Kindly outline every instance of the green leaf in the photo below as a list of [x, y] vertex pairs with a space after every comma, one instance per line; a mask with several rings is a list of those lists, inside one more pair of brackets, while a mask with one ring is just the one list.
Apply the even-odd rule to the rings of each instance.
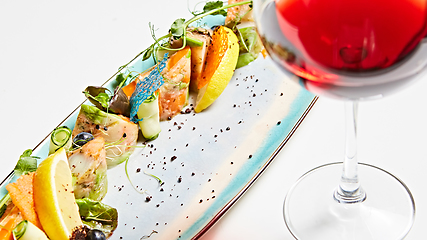
[[19, 176], [32, 172], [36, 171], [37, 167], [37, 159], [39, 159], [39, 157], [33, 156], [31, 156], [32, 152], [32, 150], [30, 149], [24, 151], [17, 163], [14, 170], [15, 175], [19, 177]]
[[[209, 1], [211, 2], [207, 2], [203, 9], [203, 13], [205, 13], [209, 11], [223, 7], [223, 2], [221, 1]], [[223, 9], [220, 10], [212, 14], [213, 15], [218, 15], [227, 16], [227, 11]]]
[[87, 225], [92, 228], [102, 230], [106, 236], [111, 235], [113, 231], [117, 228], [118, 222], [118, 211], [114, 208], [100, 202], [92, 200], [88, 198], [82, 199], [76, 199], [76, 203], [78, 204], [79, 208], [79, 212], [83, 223]]
[[248, 27], [244, 28], [238, 29], [238, 33], [240, 46], [240, 52], [251, 52], [258, 51], [258, 54], [261, 49], [262, 49], [262, 45], [260, 41], [255, 27]]
[[237, 29], [237, 35], [239, 39], [239, 56], [236, 68], [239, 68], [247, 65], [256, 59], [260, 53], [262, 49], [262, 44], [260, 40], [256, 31], [255, 27], [247, 27], [245, 28]]
[[88, 100], [93, 104], [99, 108], [99, 109], [104, 110], [108, 109], [109, 103], [111, 97], [110, 96], [110, 95], [106, 93], [111, 91], [106, 88], [102, 87], [100, 87], [88, 86], [83, 92]]
[[172, 23], [170, 30], [170, 32], [175, 39], [181, 38], [184, 34], [185, 23], [185, 19], [181, 18], [176, 20]]
[[151, 46], [143, 51], [143, 56], [142, 61], [144, 61], [150, 58], [153, 52], [153, 45], [151, 45]]
[[238, 60], [236, 65], [236, 69], [243, 67], [254, 61], [256, 58], [257, 57], [250, 53], [244, 53], [239, 55]]
[[111, 117], [112, 120], [114, 120], [113, 116], [99, 109], [98, 107], [84, 104], [81, 107], [79, 115], [80, 114], [84, 114], [84, 116], [94, 123], [96, 124], [103, 125], [107, 122], [107, 120]]
[[108, 108], [108, 106], [110, 98], [108, 94], [106, 93], [99, 93], [98, 95], [94, 97], [104, 108]]
[[125, 80], [124, 74], [123, 73], [119, 73], [116, 77], [116, 82], [120, 84], [121, 83]]

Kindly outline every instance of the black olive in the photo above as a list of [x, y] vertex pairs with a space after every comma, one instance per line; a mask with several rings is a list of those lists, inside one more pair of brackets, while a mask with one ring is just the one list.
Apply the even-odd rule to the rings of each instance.
[[88, 233], [85, 239], [86, 240], [106, 240], [106, 236], [105, 235], [102, 231], [95, 229], [91, 229]]
[[94, 136], [90, 133], [85, 132], [81, 132], [74, 137], [73, 142], [73, 143], [75, 147], [79, 146], [80, 147], [87, 143], [88, 142], [94, 139]]

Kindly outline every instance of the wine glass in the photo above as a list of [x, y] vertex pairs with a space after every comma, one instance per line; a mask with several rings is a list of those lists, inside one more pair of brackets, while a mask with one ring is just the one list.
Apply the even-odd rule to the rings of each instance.
[[343, 100], [346, 107], [346, 149], [343, 162], [329, 163], [312, 170], [303, 175], [289, 191], [284, 202], [284, 216], [287, 227], [296, 239], [340, 239], [403, 239], [408, 233], [414, 222], [415, 206], [413, 197], [409, 189], [400, 179], [383, 169], [367, 164], [358, 163], [356, 147], [357, 111], [358, 102], [362, 100], [378, 99], [401, 89], [419, 79], [427, 67], [427, 0], [400, 0], [394, 1], [380, 0], [254, 0], [253, 5], [255, 19], [260, 37], [271, 58], [283, 71], [295, 74], [298, 82], [308, 90], [318, 95]]

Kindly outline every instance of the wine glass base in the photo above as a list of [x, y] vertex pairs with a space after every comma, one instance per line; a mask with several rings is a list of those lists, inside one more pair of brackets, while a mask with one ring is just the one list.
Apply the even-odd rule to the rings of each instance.
[[415, 215], [415, 208], [413, 196], [404, 183], [391, 174], [379, 168], [369, 165], [359, 163], [358, 168], [360, 182], [366, 193], [366, 198], [363, 202], [351, 204], [338, 203], [333, 196], [335, 190], [338, 186], [342, 170], [342, 163], [331, 163], [314, 169], [302, 176], [287, 194], [284, 205], [284, 216], [287, 227], [295, 238], [301, 240], [319, 240], [323, 239], [332, 240], [357, 239], [366, 240], [376, 239], [383, 240], [403, 239], [407, 235], [413, 224]]

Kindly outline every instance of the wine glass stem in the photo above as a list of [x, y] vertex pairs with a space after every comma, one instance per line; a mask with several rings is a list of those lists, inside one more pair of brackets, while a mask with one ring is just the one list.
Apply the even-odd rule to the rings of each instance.
[[357, 146], [357, 120], [358, 102], [354, 101], [346, 101], [345, 104], [345, 149], [345, 158], [343, 164], [343, 170], [339, 186], [335, 191], [334, 196], [335, 200], [341, 203], [356, 203], [364, 201], [366, 198], [366, 194], [363, 190], [360, 185], [358, 174]]

